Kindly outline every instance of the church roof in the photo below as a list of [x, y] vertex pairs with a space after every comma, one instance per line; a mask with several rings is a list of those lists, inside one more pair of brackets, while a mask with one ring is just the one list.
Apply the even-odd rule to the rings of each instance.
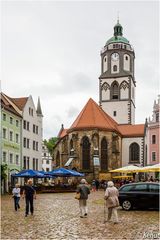
[[114, 131], [119, 132], [118, 129], [118, 125], [109, 115], [105, 113], [102, 109], [94, 100], [90, 98], [89, 100], [76, 119], [68, 130], [68, 132], [70, 132], [74, 130], [88, 129], [92, 129], [96, 128], [106, 130]]
[[144, 136], [144, 129], [145, 125], [144, 124], [140, 124], [130, 125], [125, 124], [121, 125], [118, 125], [119, 132], [121, 133], [122, 137], [140, 137]]

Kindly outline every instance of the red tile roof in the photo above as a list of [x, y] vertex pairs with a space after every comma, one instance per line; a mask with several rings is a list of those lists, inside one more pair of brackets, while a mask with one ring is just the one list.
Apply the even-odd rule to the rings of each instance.
[[60, 138], [62, 138], [67, 135], [67, 130], [69, 129], [63, 129], [59, 135], [57, 136]]
[[26, 103], [28, 99], [28, 97], [23, 97], [19, 98], [10, 98], [13, 102], [14, 103], [15, 103], [20, 110], [24, 110], [22, 109], [24, 108]]
[[119, 131], [123, 137], [139, 137], [144, 136], [144, 126], [146, 125], [142, 124], [130, 125], [124, 124], [126, 125], [119, 125], [118, 127]]
[[10, 103], [6, 97], [5, 98], [5, 94], [1, 93], [0, 96], [1, 94], [1, 103], [2, 107], [10, 112], [11, 112], [16, 115], [20, 117], [22, 117]]
[[74, 130], [87, 129], [91, 129], [96, 128], [105, 130], [114, 131], [118, 132], [118, 124], [107, 114], [103, 111], [101, 107], [99, 107], [97, 103], [92, 99], [90, 98], [89, 100], [76, 119], [68, 131], [69, 132]]

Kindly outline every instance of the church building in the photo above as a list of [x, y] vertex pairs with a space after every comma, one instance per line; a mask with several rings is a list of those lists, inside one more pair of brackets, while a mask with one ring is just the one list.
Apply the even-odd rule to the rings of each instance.
[[86, 178], [91, 181], [94, 178], [102, 178], [109, 179], [110, 175], [109, 171], [113, 169], [131, 164], [135, 164], [139, 166], [144, 164], [144, 124], [135, 124], [135, 93], [136, 83], [134, 73], [134, 66], [135, 54], [133, 49], [128, 40], [123, 37], [123, 29], [119, 21], [114, 27], [114, 35], [106, 43], [101, 52], [101, 74], [99, 78], [99, 106], [94, 100], [90, 98], [69, 129], [64, 129], [63, 124], [58, 136], [58, 140], [54, 149], [54, 160], [57, 167], [66, 167], [86, 173]]

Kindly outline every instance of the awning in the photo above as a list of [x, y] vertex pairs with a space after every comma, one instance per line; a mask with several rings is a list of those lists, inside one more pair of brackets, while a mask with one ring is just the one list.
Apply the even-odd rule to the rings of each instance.
[[69, 158], [69, 159], [64, 166], [69, 166], [72, 162], [74, 158]]

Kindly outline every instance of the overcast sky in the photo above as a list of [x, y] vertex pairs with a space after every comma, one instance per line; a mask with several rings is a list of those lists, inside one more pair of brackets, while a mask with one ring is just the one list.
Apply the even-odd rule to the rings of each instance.
[[158, 71], [159, 43], [159, 19], [158, 21], [159, 10], [158, 1], [111, 1], [113, 2], [105, 1], [78, 1], [72, 2], [66, 1], [62, 2], [48, 1], [15, 1], [1, 1], [2, 22], [1, 27], [1, 63], [2, 69], [1, 76], [2, 82], [1, 87], [3, 92], [12, 97], [21, 97], [32, 95], [36, 106], [38, 97], [40, 96], [43, 114], [44, 115], [43, 124], [44, 133], [43, 137], [47, 139], [57, 135], [62, 123], [63, 123], [65, 128], [69, 128], [90, 97], [98, 103], [99, 99], [99, 82], [101, 58], [100, 57], [100, 51], [108, 39], [113, 36], [113, 28], [117, 21], [117, 13], [119, 10], [119, 18], [123, 28], [123, 35], [129, 40], [135, 51], [135, 79], [137, 83], [136, 90], [136, 123], [144, 123], [146, 117], [152, 116], [152, 111], [153, 103], [159, 93], [159, 83], [160, 75]]

